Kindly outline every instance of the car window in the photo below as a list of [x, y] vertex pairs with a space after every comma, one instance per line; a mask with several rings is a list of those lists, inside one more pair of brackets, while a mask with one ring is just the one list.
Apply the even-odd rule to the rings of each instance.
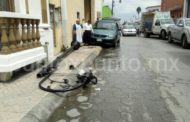
[[116, 29], [117, 27], [116, 28], [116, 23], [112, 22], [100, 21], [98, 22], [94, 25], [94, 29], [108, 29], [108, 30], [112, 29]]
[[183, 20], [179, 20], [178, 25], [184, 25], [184, 24]]
[[190, 26], [190, 20], [185, 20], [185, 26]]
[[160, 26], [160, 20], [157, 19], [155, 24], [156, 26]]
[[126, 25], [125, 24], [124, 29], [135, 29], [135, 27], [131, 25]]
[[174, 21], [171, 19], [162, 19], [161, 22], [161, 24], [174, 24]]

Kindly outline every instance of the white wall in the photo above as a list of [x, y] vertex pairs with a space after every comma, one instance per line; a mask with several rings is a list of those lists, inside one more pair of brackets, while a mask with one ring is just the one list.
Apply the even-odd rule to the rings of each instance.
[[18, 13], [26, 14], [26, 7], [25, 4], [26, 6], [25, 0], [15, 0], [15, 11]]
[[47, 13], [48, 23], [42, 23], [42, 17], [41, 4], [41, 0], [28, 0], [29, 8], [29, 14], [32, 15], [39, 16], [41, 19], [41, 24], [49, 24], [50, 23], [49, 14], [49, 4], [48, 0], [46, 0], [47, 2], [46, 1], [47, 7]]

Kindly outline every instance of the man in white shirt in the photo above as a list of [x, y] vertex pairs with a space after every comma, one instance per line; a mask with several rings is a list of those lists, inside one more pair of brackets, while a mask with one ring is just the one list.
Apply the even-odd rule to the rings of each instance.
[[84, 23], [83, 30], [84, 30], [83, 37], [83, 41], [85, 45], [86, 45], [90, 44], [92, 40], [91, 35], [93, 31], [93, 29], [90, 21], [88, 21], [85, 25]]

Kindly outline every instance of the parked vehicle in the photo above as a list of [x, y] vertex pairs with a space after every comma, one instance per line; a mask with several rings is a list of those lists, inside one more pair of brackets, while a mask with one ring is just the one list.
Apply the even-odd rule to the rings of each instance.
[[136, 36], [137, 35], [137, 31], [135, 27], [136, 26], [130, 25], [124, 25], [122, 31], [123, 36], [132, 35], [132, 36]]
[[146, 12], [142, 14], [141, 25], [141, 32], [144, 32], [144, 36], [147, 37], [149, 37], [151, 35], [159, 35], [160, 38], [165, 39], [167, 38], [167, 30], [168, 26], [173, 25], [175, 25], [173, 19], [171, 17], [170, 12]]
[[122, 20], [120, 18], [110, 17], [105, 17], [107, 18], [102, 18], [102, 20], [110, 20], [115, 21], [118, 25], [120, 29], [122, 26], [120, 22]]
[[92, 38], [97, 42], [103, 44], [110, 44], [114, 46], [115, 47], [117, 46], [120, 41], [121, 34], [121, 30], [119, 26], [117, 21], [113, 20], [99, 20], [101, 21], [97, 21], [93, 27], [93, 31]]
[[172, 25], [168, 27], [168, 42], [171, 43], [174, 41], [179, 42], [180, 42], [183, 48], [188, 48], [190, 43], [190, 19], [184, 18], [178, 20], [176, 25]]

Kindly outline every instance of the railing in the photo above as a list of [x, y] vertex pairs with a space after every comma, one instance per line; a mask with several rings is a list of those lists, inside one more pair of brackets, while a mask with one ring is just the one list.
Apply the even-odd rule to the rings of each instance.
[[[39, 27], [40, 19], [36, 18], [33, 18], [26, 15], [20, 15], [15, 13], [11, 13], [11, 14], [7, 12], [0, 12], [0, 55], [5, 55], [18, 52], [21, 51], [34, 48], [41, 46], [40, 41], [40, 36]], [[10, 15], [7, 15], [8, 14]]]

